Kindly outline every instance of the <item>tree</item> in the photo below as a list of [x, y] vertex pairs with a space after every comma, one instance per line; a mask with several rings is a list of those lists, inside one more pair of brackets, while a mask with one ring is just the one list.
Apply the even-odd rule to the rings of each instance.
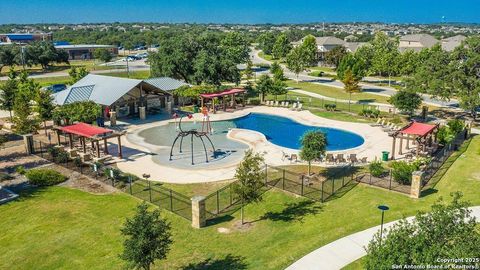
[[97, 48], [99, 49], [95, 49], [93, 54], [94, 56], [94, 58], [98, 59], [104, 62], [109, 62], [112, 60], [113, 56], [109, 50], [105, 48]]
[[245, 156], [243, 160], [239, 165], [236, 170], [235, 177], [237, 180], [236, 184], [233, 187], [234, 194], [240, 199], [241, 203], [241, 224], [244, 225], [244, 205], [249, 203], [261, 201], [263, 192], [261, 188], [265, 186], [263, 182], [265, 178], [264, 166], [264, 158], [260, 154], [256, 153], [254, 154], [252, 150], [250, 149], [245, 152]]
[[275, 45], [276, 41], [276, 39], [275, 34], [274, 34], [270, 32], [267, 32], [260, 35], [257, 40], [258, 42], [258, 48], [264, 52], [266, 54], [272, 54], [274, 45]]
[[379, 231], [370, 242], [367, 248], [367, 253], [365, 264], [365, 269], [391, 269], [392, 265], [414, 265], [419, 266], [436, 265], [440, 265], [439, 258], [465, 258], [476, 257], [480, 252], [480, 233], [476, 224], [476, 220], [468, 209], [469, 204], [460, 200], [461, 198], [461, 193], [452, 193], [452, 200], [450, 204], [445, 204], [442, 199], [433, 204], [430, 213], [418, 212], [414, 221], [409, 222], [404, 218], [397, 224], [382, 233], [383, 237], [381, 239]]
[[291, 49], [291, 47], [290, 43], [286, 34], [281, 34], [277, 36], [277, 37], [274, 45], [272, 51], [274, 58], [279, 59], [284, 58], [288, 54]]
[[54, 111], [52, 116], [55, 121], [59, 121], [64, 120], [68, 123], [71, 122], [80, 122], [91, 123], [95, 121], [100, 114], [101, 116], [102, 110], [101, 106], [92, 101], [81, 101], [67, 104], [59, 107], [56, 107]]
[[161, 218], [159, 209], [148, 211], [148, 205], [144, 202], [137, 206], [135, 215], [131, 218], [127, 218], [121, 231], [122, 235], [126, 238], [123, 244], [124, 250], [120, 257], [127, 262], [128, 269], [136, 269], [140, 268], [145, 270], [149, 270], [152, 264], [157, 260], [165, 259], [170, 249], [171, 244], [173, 243], [170, 224], [165, 219]]
[[[364, 66], [365, 74], [366, 75], [372, 73], [374, 73], [372, 65], [372, 60], [375, 53], [373, 46], [368, 43], [364, 45], [359, 47], [354, 54], [355, 58], [362, 62]], [[338, 70], [337, 68], [337, 72], [338, 74]]]
[[248, 84], [252, 78], [253, 78], [254, 74], [252, 61], [249, 59], [248, 58], [246, 65], [246, 69], [245, 67], [244, 74], [246, 78], [247, 82]]
[[287, 67], [288, 69], [296, 74], [297, 82], [298, 84], [299, 78], [298, 80], [299, 73], [300, 73], [305, 70], [307, 65], [307, 61], [305, 58], [305, 53], [304, 55], [302, 46], [298, 46], [300, 47], [293, 48], [287, 56], [286, 61]]
[[229, 59], [235, 63], [239, 64], [240, 63], [245, 63], [249, 58], [249, 51], [250, 53], [249, 43], [244, 34], [237, 32], [230, 32], [221, 40], [220, 45], [221, 49], [223, 50], [227, 59]]
[[265, 94], [269, 93], [271, 90], [273, 86], [273, 82], [271, 78], [268, 75], [264, 74], [262, 75], [261, 75], [257, 83], [256, 89], [259, 94], [260, 92], [260, 100], [263, 104], [265, 98]]
[[353, 77], [358, 81], [362, 80], [366, 73], [366, 66], [363, 60], [364, 59], [359, 58], [355, 55], [351, 54], [347, 54], [341, 60], [337, 69], [337, 76], [340, 80], [344, 80], [346, 71], [348, 71], [352, 72]]
[[415, 110], [419, 108], [422, 103], [422, 98], [419, 94], [414, 91], [406, 89], [403, 89], [399, 91], [389, 99], [389, 102], [401, 111], [407, 113], [410, 117], [414, 115]]
[[69, 58], [68, 53], [62, 50], [57, 50], [52, 43], [44, 41], [39, 42], [35, 42], [25, 47], [25, 60], [26, 64], [30, 66], [37, 64], [41, 65], [43, 70], [47, 70], [49, 66], [52, 62], [61, 63], [69, 63], [68, 58]]
[[14, 107], [14, 105], [15, 95], [18, 89], [18, 85], [17, 74], [13, 69], [9, 72], [9, 77], [7, 81], [2, 85], [2, 89], [0, 91], [0, 109], [4, 110], [8, 110], [10, 115], [10, 120], [12, 120], [12, 111]]
[[325, 134], [318, 130], [312, 130], [308, 131], [302, 136], [301, 141], [300, 158], [308, 162], [308, 174], [311, 175], [311, 162], [316, 159], [320, 159], [324, 155], [326, 151], [327, 141]]
[[275, 78], [274, 78], [272, 82], [272, 86], [270, 92], [275, 98], [276, 101], [278, 95], [283, 95], [288, 93], [287, 86], [287, 84], [283, 81], [279, 79]]
[[84, 67], [78, 68], [74, 66], [72, 66], [68, 72], [71, 79], [71, 84], [74, 84], [80, 80], [84, 77], [88, 75], [89, 73]]
[[53, 103], [54, 98], [53, 97], [51, 91], [47, 90], [39, 90], [37, 93], [35, 101], [36, 101], [36, 111], [40, 120], [43, 121], [45, 133], [46, 136], [47, 134], [47, 126], [46, 121], [52, 119], [55, 106]]
[[301, 48], [300, 51], [303, 55], [302, 58], [306, 65], [311, 66], [316, 66], [317, 64], [317, 54], [318, 48], [317, 46], [315, 37], [312, 35], [307, 35], [304, 39], [302, 44], [299, 47]]
[[346, 49], [345, 47], [340, 45], [341, 46], [337, 46], [332, 49], [325, 54], [325, 62], [330, 65], [334, 66], [335, 70], [338, 67], [340, 62], [347, 53]]
[[4, 46], [0, 46], [0, 73], [5, 66], [9, 66], [11, 67], [18, 63], [16, 61], [16, 56], [18, 52], [17, 47], [14, 45], [2, 45]]
[[342, 81], [344, 85], [344, 89], [348, 94], [349, 92], [349, 110], [350, 112], [351, 94], [353, 93], [357, 93], [361, 91], [361, 87], [359, 85], [359, 80], [356, 78], [355, 77], [350, 69], [347, 69], [346, 73], [345, 71], [345, 75]]
[[373, 71], [381, 76], [388, 75], [389, 79], [389, 86], [390, 84], [390, 76], [394, 74], [398, 68], [398, 59], [399, 55], [398, 46], [398, 39], [390, 39], [385, 33], [381, 32], [377, 32], [374, 39], [371, 43], [373, 48], [374, 53], [371, 62]]
[[15, 129], [17, 133], [22, 134], [34, 133], [38, 128], [38, 121], [35, 115], [32, 114], [32, 109], [31, 102], [34, 97], [39, 90], [40, 92], [40, 85], [31, 79], [26, 79], [26, 73], [20, 75], [17, 94], [16, 92], [15, 96], [14, 103], [13, 107], [14, 115], [13, 121], [15, 125]]
[[419, 59], [419, 54], [412, 50], [406, 50], [400, 55], [399, 60], [398, 67], [399, 65], [399, 74], [403, 75], [404, 76], [409, 76], [413, 74], [415, 74], [415, 72], [417, 68], [420, 64]]
[[270, 68], [270, 71], [273, 75], [274, 79], [278, 80], [282, 80], [281, 81], [285, 79], [283, 70], [281, 66], [277, 62], [273, 62]]

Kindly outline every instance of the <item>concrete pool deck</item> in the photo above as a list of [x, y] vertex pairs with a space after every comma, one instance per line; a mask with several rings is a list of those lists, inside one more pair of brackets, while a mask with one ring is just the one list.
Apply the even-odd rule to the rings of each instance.
[[[129, 125], [127, 129], [127, 138], [122, 138], [122, 142], [126, 150], [124, 159], [117, 162], [117, 167], [123, 171], [132, 173], [140, 176], [145, 173], [151, 174], [151, 179], [171, 183], [192, 183], [211, 182], [232, 179], [239, 160], [206, 168], [196, 168], [188, 169], [174, 168], [166, 164], [161, 164], [154, 162], [153, 157], [157, 153], [165, 151], [165, 146], [158, 146], [146, 144], [143, 138], [138, 136], [139, 132], [149, 128], [166, 125], [174, 120], [168, 119], [145, 124]], [[379, 127], [372, 127], [368, 124], [337, 121], [316, 116], [307, 110], [299, 111], [292, 111], [286, 108], [258, 106], [249, 107], [233, 112], [221, 112], [210, 115], [210, 121], [222, 121], [241, 117], [253, 112], [276, 115], [286, 117], [305, 125], [335, 128], [353, 132], [363, 137], [365, 141], [361, 146], [351, 149], [339, 151], [328, 151], [335, 154], [341, 153], [345, 154], [345, 158], [350, 154], [357, 154], [358, 158], [367, 157], [369, 161], [380, 158], [382, 151], [391, 151], [392, 138]], [[264, 154], [265, 162], [272, 166], [302, 164], [302, 162], [292, 162], [284, 158], [285, 154], [298, 154], [298, 150], [280, 147], [269, 142], [263, 134], [254, 131], [242, 129], [232, 129], [227, 134], [228, 138], [244, 143], [256, 152]], [[195, 114], [191, 121], [202, 121], [202, 114]], [[327, 166], [326, 164], [317, 162], [313, 165]]]

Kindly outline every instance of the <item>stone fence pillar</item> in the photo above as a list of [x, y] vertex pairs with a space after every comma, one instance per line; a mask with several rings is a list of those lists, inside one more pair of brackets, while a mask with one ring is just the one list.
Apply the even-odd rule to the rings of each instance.
[[173, 103], [170, 99], [167, 103], [166, 109], [169, 114], [171, 114], [173, 111]]
[[31, 134], [25, 134], [27, 135], [22, 135], [27, 155], [28, 154], [33, 154], [34, 152], [33, 135]]
[[412, 198], [419, 198], [421, 193], [422, 183], [424, 175], [425, 174], [421, 171], [416, 171], [412, 173], [411, 187], [410, 196]]
[[110, 114], [110, 126], [115, 126], [116, 124], [117, 116], [117, 112], [115, 111], [111, 111]]
[[206, 216], [205, 201], [205, 197], [203, 196], [196, 196], [191, 198], [192, 208], [192, 227], [197, 228], [201, 228], [205, 226], [206, 224]]
[[140, 107], [139, 108], [139, 115], [141, 120], [145, 120], [146, 118], [146, 107], [142, 106]]

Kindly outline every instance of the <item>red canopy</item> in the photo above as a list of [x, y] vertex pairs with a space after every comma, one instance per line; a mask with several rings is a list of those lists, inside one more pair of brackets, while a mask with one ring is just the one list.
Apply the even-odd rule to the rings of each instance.
[[91, 125], [84, 123], [78, 123], [73, 125], [61, 127], [59, 128], [64, 132], [74, 134], [85, 137], [91, 138], [97, 135], [107, 134], [113, 132], [113, 130], [108, 129]]
[[424, 136], [428, 134], [434, 130], [437, 126], [437, 125], [426, 124], [424, 123], [413, 122], [402, 130], [399, 131], [404, 134], [409, 134], [421, 136]]
[[225, 90], [221, 92], [208, 94], [201, 94], [200, 96], [204, 98], [210, 99], [223, 96], [236, 94], [238, 93], [242, 93], [246, 92], [246, 90], [242, 88], [233, 88], [231, 89]]

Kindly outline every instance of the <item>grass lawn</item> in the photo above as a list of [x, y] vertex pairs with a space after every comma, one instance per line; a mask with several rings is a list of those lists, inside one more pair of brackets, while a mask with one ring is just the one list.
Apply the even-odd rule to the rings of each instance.
[[275, 61], [275, 59], [273, 59], [273, 56], [269, 54], [266, 54], [262, 51], [261, 50], [258, 54], [259, 57], [264, 59], [268, 61]]
[[[300, 82], [298, 83], [294, 81], [290, 80], [286, 82], [288, 86], [315, 93], [328, 97], [340, 99], [349, 100], [350, 95], [343, 90], [344, 89], [324, 85], [306, 82]], [[377, 95], [370, 94], [366, 93], [355, 93], [351, 95], [351, 100], [369, 102], [373, 102], [384, 103], [388, 104], [388, 97]]]
[[308, 67], [309, 70], [316, 71], [321, 71], [331, 73], [335, 73], [335, 70], [333, 68], [329, 67], [326, 67], [316, 66], [314, 67]]
[[[477, 168], [480, 161], [480, 137], [475, 137], [465, 153], [461, 154], [430, 195], [419, 199], [412, 199], [404, 195], [359, 185], [341, 197], [323, 204], [309, 202], [278, 191], [270, 191], [265, 194], [263, 202], [246, 206], [245, 212], [247, 221], [254, 221], [247, 230], [238, 230], [235, 225], [239, 217], [238, 211], [231, 219], [226, 218], [223, 222], [198, 230], [191, 228], [189, 222], [165, 210], [164, 215], [172, 223], [174, 244], [167, 260], [157, 264], [156, 269], [282, 269], [309, 252], [341, 237], [377, 225], [381, 219], [376, 205], [387, 204], [391, 209], [385, 216], [387, 222], [415, 214], [417, 210], [428, 210], [431, 204], [441, 196], [448, 197], [451, 192], [459, 190], [464, 193], [464, 198], [476, 205], [480, 204], [480, 178]], [[125, 194], [96, 195], [61, 187], [52, 187], [24, 196], [19, 200], [0, 206], [0, 269], [119, 269], [123, 264], [117, 256], [122, 247], [122, 239], [119, 234], [119, 230], [126, 217], [130, 216], [138, 200]], [[218, 233], [219, 226], [230, 229], [230, 233]]]
[[208, 195], [217, 190], [227, 185], [234, 180], [225, 180], [227, 181], [222, 181], [210, 183], [183, 184], [176, 184], [162, 183], [161, 186], [175, 191], [187, 196], [192, 197], [195, 195], [200, 195], [204, 196]]
[[[42, 86], [48, 86], [54, 84], [69, 84], [71, 80], [72, 79], [68, 76], [61, 76], [57, 77], [39, 78], [35, 78], [36, 83], [37, 81]], [[151, 73], [147, 70], [143, 71], [134, 71], [130, 72], [130, 78], [137, 79], [145, 79], [149, 77]], [[127, 76], [126, 70], [121, 72], [112, 72], [99, 74], [99, 75], [110, 76], [118, 77], [122, 77], [126, 78]]]

